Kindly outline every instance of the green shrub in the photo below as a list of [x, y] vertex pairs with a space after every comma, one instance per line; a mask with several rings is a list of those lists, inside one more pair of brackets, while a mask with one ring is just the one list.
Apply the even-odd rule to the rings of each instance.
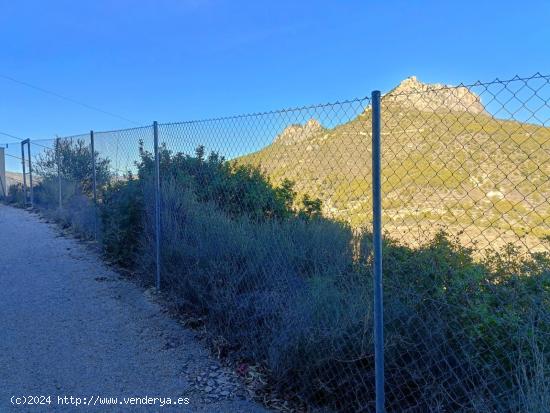
[[[38, 154], [37, 158], [34, 162], [35, 173], [45, 179], [56, 180], [60, 174], [64, 180], [78, 183], [81, 192], [89, 196], [92, 194], [93, 184], [93, 164], [90, 144], [82, 139], [58, 139], [54, 148], [47, 148]], [[110, 160], [102, 157], [96, 152], [95, 157], [96, 183], [98, 187], [102, 187], [110, 181], [111, 175], [109, 171]]]
[[[33, 164], [34, 172], [39, 178], [38, 182], [34, 187], [34, 206], [46, 215], [66, 227], [70, 226], [75, 234], [87, 238], [91, 238], [101, 232], [98, 227], [99, 223], [98, 211], [92, 200], [93, 194], [93, 165], [90, 145], [82, 139], [59, 139], [56, 143], [54, 148], [46, 148], [38, 154]], [[110, 161], [96, 153], [95, 157], [96, 165], [96, 180], [98, 192], [110, 181], [111, 177], [109, 170]]]
[[[97, 210], [90, 196], [84, 192], [80, 183], [76, 181], [50, 176], [42, 179], [34, 188], [34, 207], [38, 209], [45, 215], [53, 219], [65, 227], [70, 227], [75, 235], [90, 239], [95, 236], [97, 221]], [[58, 194], [61, 189], [61, 200]]]
[[[166, 182], [173, 178], [183, 188], [190, 187], [199, 202], [214, 202], [220, 209], [233, 218], [245, 215], [255, 221], [262, 221], [268, 219], [282, 219], [290, 217], [294, 212], [291, 208], [294, 198], [293, 184], [287, 180], [282, 183], [280, 187], [273, 188], [268, 179], [258, 168], [227, 162], [216, 153], [212, 153], [205, 159], [203, 147], [198, 147], [195, 158], [181, 153], [175, 154], [163, 147], [160, 151], [160, 165], [162, 181]], [[140, 180], [151, 180], [154, 173], [154, 156], [140, 148], [141, 160], [138, 165]]]
[[24, 193], [22, 184], [18, 183], [17, 184], [13, 184], [9, 186], [8, 190], [8, 194], [6, 198], [6, 202], [9, 204], [20, 206], [24, 206], [25, 200], [25, 195]]
[[[238, 357], [266, 364], [279, 387], [298, 394], [310, 403], [344, 411], [371, 410], [374, 397], [373, 310], [372, 301], [372, 233], [354, 235], [349, 225], [322, 217], [320, 201], [304, 196], [300, 205], [290, 180], [275, 188], [259, 170], [230, 163], [213, 153], [206, 158], [202, 147], [193, 157], [161, 148], [161, 287], [186, 308], [206, 316], [208, 327], [228, 340]], [[421, 247], [409, 248], [387, 238], [384, 243], [384, 297], [386, 378], [388, 411], [519, 412], [540, 407], [549, 399], [550, 333], [550, 256], [538, 253], [528, 257], [510, 247], [481, 261], [473, 259], [473, 250], [460, 246], [459, 242], [441, 233]], [[101, 238], [106, 254], [124, 266], [139, 267], [150, 282], [155, 262], [155, 236], [154, 157], [142, 148], [136, 179], [130, 174], [121, 182], [106, 185], [101, 196]], [[46, 179], [37, 197], [52, 196]]]
[[[550, 335], [550, 265], [549, 257], [541, 254], [523, 258], [513, 246], [478, 263], [473, 260], [471, 250], [460, 246], [458, 242], [439, 234], [429, 245], [413, 250], [388, 243], [384, 250], [386, 327], [387, 331], [386, 358], [388, 375], [386, 383], [403, 398], [393, 402], [402, 410], [408, 405], [415, 406], [421, 401], [426, 412], [438, 406], [444, 411], [481, 411], [482, 404], [490, 411], [518, 411], [520, 390], [516, 377], [518, 360], [524, 360], [531, 370], [534, 365], [531, 342], [543, 349], [547, 362], [550, 355], [548, 344]], [[492, 399], [495, 394], [502, 394], [497, 400]], [[532, 328], [533, 320], [537, 320], [536, 329]]]
[[129, 175], [127, 180], [109, 184], [102, 192], [102, 203], [100, 207], [100, 214], [102, 227], [101, 240], [105, 253], [121, 265], [133, 267], [137, 258], [142, 235], [144, 210], [141, 183]]

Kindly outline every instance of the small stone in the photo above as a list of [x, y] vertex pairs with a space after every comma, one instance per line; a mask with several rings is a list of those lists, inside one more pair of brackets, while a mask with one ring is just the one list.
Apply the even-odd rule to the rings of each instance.
[[207, 385], [204, 389], [205, 392], [210, 393], [213, 389], [212, 387], [208, 386]]

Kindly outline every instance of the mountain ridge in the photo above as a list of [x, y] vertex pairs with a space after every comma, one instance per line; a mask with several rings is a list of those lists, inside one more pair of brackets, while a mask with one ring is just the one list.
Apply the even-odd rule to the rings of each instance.
[[420, 110], [429, 110], [436, 111], [440, 110], [459, 111], [463, 111], [475, 114], [488, 114], [478, 95], [463, 86], [457, 86], [445, 85], [437, 83], [433, 84], [422, 83], [414, 75], [402, 80], [398, 86], [382, 97], [386, 101], [416, 108]]
[[[550, 127], [496, 118], [486, 111], [477, 94], [436, 84], [417, 87], [420, 82], [415, 78], [409, 78], [382, 97], [382, 139], [384, 212], [385, 226], [391, 235], [417, 243], [409, 233], [417, 231], [416, 238], [426, 238], [440, 223], [469, 241], [476, 241], [485, 246], [523, 237], [529, 248], [537, 248], [541, 238], [550, 234]], [[255, 153], [239, 158], [236, 162], [258, 165], [276, 185], [286, 178], [294, 181], [297, 192], [320, 198], [323, 202], [323, 213], [327, 216], [346, 221], [355, 227], [369, 228], [372, 222], [371, 199], [371, 108], [367, 107], [348, 121], [329, 128], [308, 116], [309, 112], [300, 114], [308, 122], [287, 127], [267, 146]], [[427, 97], [417, 98], [425, 89]]]

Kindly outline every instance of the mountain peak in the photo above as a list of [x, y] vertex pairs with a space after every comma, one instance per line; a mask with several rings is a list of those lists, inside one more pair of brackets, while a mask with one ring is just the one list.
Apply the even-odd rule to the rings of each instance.
[[389, 103], [395, 103], [405, 107], [413, 107], [419, 110], [426, 111], [441, 111], [464, 112], [475, 114], [482, 114], [486, 112], [479, 96], [474, 93], [467, 88], [459, 85], [459, 87], [434, 83], [435, 84], [429, 84], [419, 81], [416, 76], [411, 76], [401, 81], [397, 87], [384, 96], [384, 100]]
[[306, 140], [319, 132], [323, 129], [322, 125], [316, 120], [312, 118], [307, 121], [304, 125], [298, 124], [294, 124], [287, 127], [283, 130], [283, 132], [276, 137], [274, 142], [280, 143], [284, 145], [289, 145], [298, 143]]
[[416, 76], [413, 75], [401, 81], [399, 85], [393, 90], [403, 92], [417, 90], [422, 88], [423, 83], [418, 80]]

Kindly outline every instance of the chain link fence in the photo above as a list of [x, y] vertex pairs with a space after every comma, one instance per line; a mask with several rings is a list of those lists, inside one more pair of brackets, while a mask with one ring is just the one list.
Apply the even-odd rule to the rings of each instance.
[[[249, 115], [154, 125], [117, 131], [89, 133], [46, 141], [32, 141], [33, 199], [19, 195], [18, 182], [12, 182], [8, 198], [13, 202], [30, 202], [86, 237], [97, 239], [110, 259], [138, 274], [164, 291], [178, 310], [211, 333], [219, 355], [229, 357], [253, 393], [270, 407], [285, 410], [432, 412], [547, 412], [550, 396], [550, 76], [536, 76], [458, 86], [424, 84], [412, 77], [381, 97], [380, 110], [381, 148], [373, 137], [373, 103], [369, 98]], [[375, 302], [376, 278], [373, 268], [376, 246], [373, 183], [381, 179], [383, 236], [382, 261], [384, 291]], [[5, 154], [22, 163], [20, 148], [12, 143]], [[372, 169], [377, 149], [381, 151], [381, 177]], [[15, 171], [17, 163], [7, 162], [8, 171]]]

